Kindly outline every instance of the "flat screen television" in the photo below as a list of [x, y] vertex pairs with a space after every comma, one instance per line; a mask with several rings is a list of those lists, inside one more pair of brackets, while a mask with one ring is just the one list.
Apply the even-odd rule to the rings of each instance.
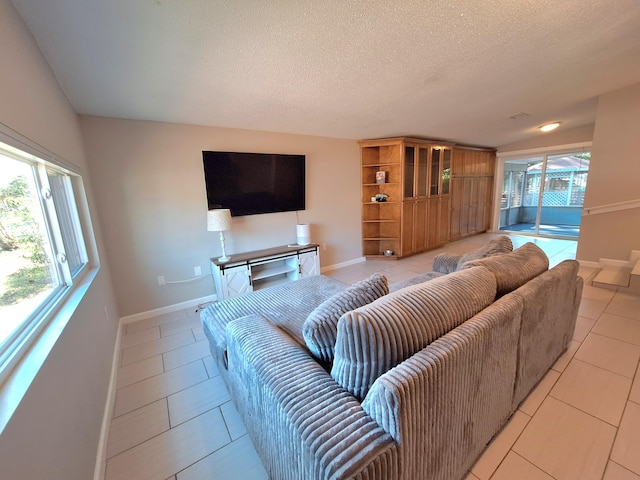
[[208, 209], [221, 208], [231, 209], [231, 216], [236, 216], [305, 210], [305, 155], [249, 153], [211, 151], [203, 151], [203, 159]]

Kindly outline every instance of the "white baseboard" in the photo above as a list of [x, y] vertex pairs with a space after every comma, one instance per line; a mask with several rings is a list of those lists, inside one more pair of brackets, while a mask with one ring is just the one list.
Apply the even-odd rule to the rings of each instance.
[[[121, 317], [120, 321], [124, 324], [126, 324], [160, 315], [174, 312], [179, 310], [192, 308], [202, 304], [212, 302], [217, 300], [217, 295], [210, 295], [208, 296], [194, 299], [160, 308], [142, 312], [127, 316]], [[366, 261], [365, 257], [360, 257], [355, 259], [321, 268], [321, 273], [327, 272]]]
[[583, 260], [578, 260], [580, 266], [587, 268], [601, 268], [601, 264], [598, 262], [589, 261]]
[[[184, 309], [194, 308], [201, 304], [212, 302], [217, 300], [216, 294], [207, 296], [156, 309], [150, 310], [127, 316], [121, 317], [120, 321], [124, 324], [122, 325], [164, 314], [170, 313]], [[366, 261], [365, 257], [360, 257], [355, 259], [321, 268], [321, 273], [327, 272]]]
[[324, 267], [321, 268], [321, 273], [323, 273], [327, 272], [348, 266], [364, 262], [367, 259], [364, 257], [360, 257], [355, 259], [344, 262], [337, 264], [331, 265]]
[[121, 320], [118, 323], [117, 334], [112, 361], [111, 372], [103, 416], [94, 472], [94, 480], [103, 480], [105, 476], [106, 470], [107, 453], [108, 441], [115, 402], [117, 374], [120, 357], [122, 328], [123, 324]]
[[117, 375], [120, 358], [122, 332], [124, 325], [135, 321], [153, 317], [159, 315], [190, 308], [195, 308], [199, 305], [217, 300], [216, 295], [212, 295], [203, 297], [156, 309], [120, 318], [118, 324], [116, 341], [115, 342], [112, 360], [111, 371], [103, 416], [94, 472], [94, 480], [104, 480], [106, 469], [107, 451], [110, 428], [115, 404]]
[[126, 324], [164, 314], [171, 313], [176, 311], [190, 308], [194, 308], [201, 304], [212, 302], [217, 300], [217, 295], [210, 295], [208, 296], [190, 300], [176, 304], [131, 315], [123, 317], [120, 319], [123, 324]]

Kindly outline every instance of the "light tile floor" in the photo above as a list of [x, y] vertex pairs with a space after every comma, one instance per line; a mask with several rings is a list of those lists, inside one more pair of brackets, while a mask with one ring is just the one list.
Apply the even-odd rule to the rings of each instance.
[[[585, 285], [573, 342], [488, 447], [467, 476], [467, 480], [539, 479], [622, 480], [640, 479], [640, 376], [637, 371], [640, 355], [640, 297]], [[114, 414], [109, 433], [105, 479], [110, 480], [185, 480], [216, 479], [251, 480], [268, 478], [208, 351], [208, 345], [194, 308], [128, 324], [123, 330]], [[442, 248], [397, 261], [368, 261], [325, 273], [347, 283], [353, 283], [376, 271], [384, 272], [392, 283], [431, 269], [434, 256], [442, 251], [467, 252], [484, 244], [494, 235], [486, 234], [449, 244]], [[576, 242], [568, 240], [534, 239], [530, 237], [512, 236], [515, 248], [530, 240], [536, 243], [548, 254], [552, 266], [567, 258], [575, 258]], [[582, 268], [580, 274], [587, 279], [595, 272]]]

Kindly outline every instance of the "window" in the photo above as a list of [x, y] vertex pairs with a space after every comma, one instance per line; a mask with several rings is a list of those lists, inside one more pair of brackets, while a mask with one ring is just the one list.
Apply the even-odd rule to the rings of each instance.
[[30, 338], [44, 326], [51, 317], [53, 309], [58, 306], [88, 264], [87, 250], [76, 202], [78, 192], [82, 192], [81, 177], [70, 170], [19, 150], [0, 142], [0, 260], [0, 379], [19, 358], [21, 350], [28, 344]]
[[501, 209], [518, 207], [521, 206], [522, 189], [524, 176], [524, 173], [520, 171], [504, 171], [501, 200]]

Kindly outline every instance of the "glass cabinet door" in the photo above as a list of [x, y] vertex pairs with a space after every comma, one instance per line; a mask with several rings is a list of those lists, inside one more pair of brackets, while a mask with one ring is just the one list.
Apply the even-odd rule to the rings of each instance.
[[440, 194], [440, 171], [441, 151], [439, 147], [432, 148], [431, 168], [430, 179], [430, 196], [436, 196]]
[[404, 161], [404, 198], [410, 198], [414, 197], [415, 166], [415, 147], [411, 146], [405, 146]]
[[418, 147], [418, 151], [417, 194], [418, 197], [427, 197], [428, 173], [428, 147]]
[[448, 195], [450, 190], [451, 158], [451, 149], [444, 149], [443, 152], [442, 168], [441, 183], [441, 193], [444, 195]]

